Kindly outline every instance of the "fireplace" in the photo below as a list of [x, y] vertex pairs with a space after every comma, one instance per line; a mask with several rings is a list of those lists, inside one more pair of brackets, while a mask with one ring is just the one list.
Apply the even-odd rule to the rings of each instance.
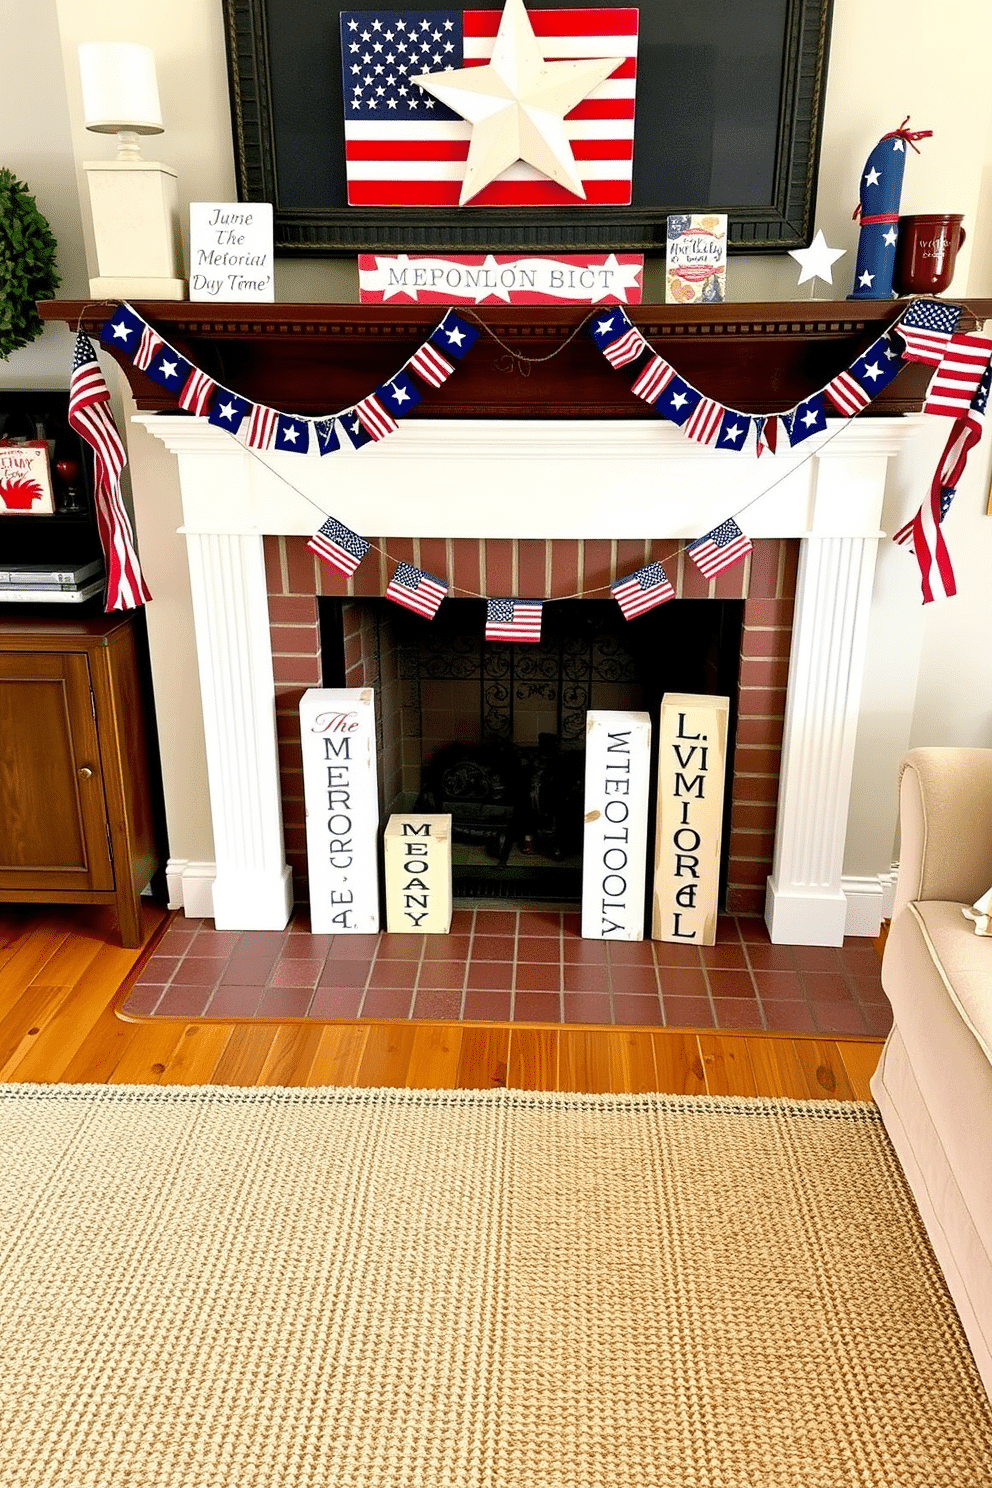
[[[880, 523], [889, 461], [917, 431], [927, 369], [908, 368], [872, 404], [871, 415], [832, 427], [770, 460], [700, 449], [630, 396], [629, 379], [612, 371], [582, 332], [583, 310], [496, 308], [479, 315], [489, 329], [459, 372], [381, 444], [319, 460], [252, 452], [211, 424], [176, 413], [174, 400], [129, 363], [124, 367], [146, 429], [176, 455], [188, 558], [216, 862], [195, 866], [189, 887], [200, 905], [205, 882], [218, 927], [264, 929], [284, 926], [294, 901], [293, 867], [303, 870], [298, 798], [280, 782], [295, 753], [291, 690], [320, 683], [316, 592], [334, 593], [327, 572], [317, 575], [304, 542], [328, 513], [365, 535], [383, 534], [344, 596], [381, 596], [396, 558], [446, 576], [460, 595], [603, 595], [610, 579], [659, 556], [687, 599], [700, 581], [684, 558], [685, 544], [736, 512], [755, 545], [744, 603], [733, 839], [743, 844], [727, 885], [728, 905], [763, 906], [772, 941], [823, 946], [878, 929], [883, 877], [844, 881], [844, 851]], [[245, 396], [305, 413], [349, 407], [406, 361], [437, 320], [428, 307], [161, 305], [139, 307], [182, 353]], [[865, 350], [894, 315], [889, 303], [638, 307], [635, 318], [645, 334], [696, 387], [742, 411], [791, 407]], [[47, 313], [98, 332], [103, 312], [68, 301]], [[742, 706], [750, 687], [770, 695], [752, 716]], [[698, 595], [722, 598], [725, 580], [743, 582], [738, 569]], [[188, 905], [180, 864], [174, 894]], [[738, 791], [746, 774], [755, 780], [752, 796]]]

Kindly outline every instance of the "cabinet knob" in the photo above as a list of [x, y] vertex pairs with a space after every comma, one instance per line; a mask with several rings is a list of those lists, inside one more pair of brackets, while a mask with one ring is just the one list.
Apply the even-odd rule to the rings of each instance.
[[93, 775], [93, 770], [89, 767], [83, 766], [79, 768], [78, 773], [79, 777], [83, 779], [90, 779]]

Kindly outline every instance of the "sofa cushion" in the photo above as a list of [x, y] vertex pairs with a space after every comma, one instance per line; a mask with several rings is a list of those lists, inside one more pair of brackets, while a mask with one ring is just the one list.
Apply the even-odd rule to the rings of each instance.
[[958, 902], [932, 900], [911, 902], [903, 912], [914, 919], [926, 948], [951, 1000], [988, 1058], [992, 1062], [992, 939], [975, 935], [962, 914], [962, 905]]

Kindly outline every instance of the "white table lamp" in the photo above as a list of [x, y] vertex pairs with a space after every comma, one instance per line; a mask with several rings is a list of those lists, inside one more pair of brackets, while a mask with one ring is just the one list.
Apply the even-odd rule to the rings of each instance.
[[135, 43], [83, 43], [78, 48], [85, 128], [95, 133], [118, 135], [117, 159], [83, 162], [88, 177], [99, 276], [89, 282], [93, 297], [140, 299], [186, 299], [187, 285], [183, 277], [177, 174], [171, 167], [141, 158], [140, 137], [164, 132], [152, 49]]

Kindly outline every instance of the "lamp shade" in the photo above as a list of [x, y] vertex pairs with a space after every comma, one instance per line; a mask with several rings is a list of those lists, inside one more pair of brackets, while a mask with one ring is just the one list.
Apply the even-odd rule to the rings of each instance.
[[135, 43], [83, 43], [78, 47], [85, 127], [92, 132], [113, 133], [127, 130], [140, 135], [161, 133], [164, 129], [161, 113], [153, 52], [149, 47]]

